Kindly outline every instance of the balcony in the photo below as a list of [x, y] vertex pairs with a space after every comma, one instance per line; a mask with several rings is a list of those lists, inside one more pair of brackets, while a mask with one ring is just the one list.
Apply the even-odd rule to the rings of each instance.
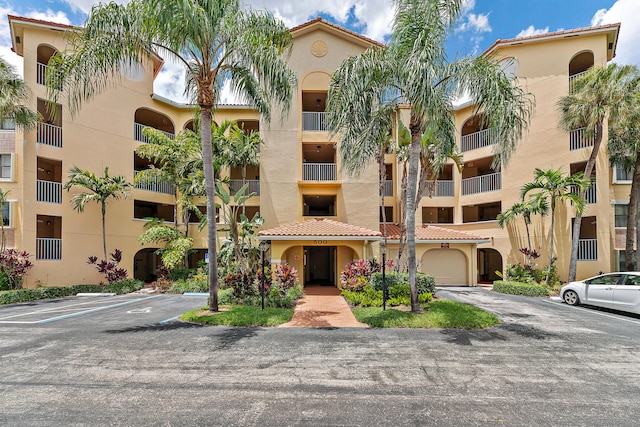
[[303, 124], [302, 131], [327, 131], [326, 120], [326, 112], [313, 112], [303, 111]]
[[501, 189], [501, 172], [497, 172], [484, 175], [462, 179], [462, 195], [468, 195], [496, 191]]
[[36, 142], [45, 145], [54, 146], [52, 147], [62, 148], [62, 127], [55, 125], [42, 122], [39, 122], [37, 128], [37, 138]]
[[595, 261], [598, 259], [597, 254], [597, 239], [579, 239], [578, 244], [578, 249], [577, 260], [582, 261]]
[[590, 70], [585, 70], [587, 71], [580, 72], [569, 76], [569, 94], [573, 94], [574, 92], [575, 80], [589, 71]]
[[45, 85], [46, 83], [46, 75], [47, 65], [39, 62], [37, 62], [36, 65], [36, 82], [41, 85]]
[[490, 129], [485, 129], [465, 135], [461, 136], [461, 151], [463, 152], [472, 150], [492, 145], [496, 143], [497, 137], [497, 133], [496, 128], [488, 128]]
[[303, 163], [303, 181], [337, 181], [336, 167], [336, 163]]
[[[142, 130], [146, 127], [153, 127], [139, 123], [134, 122], [134, 140], [145, 143], [149, 143], [150, 142], [143, 134]], [[175, 135], [172, 133], [160, 130], [159, 131], [161, 132], [171, 139], [175, 139]]]
[[426, 195], [422, 195], [427, 196], [432, 195], [435, 197], [454, 197], [454, 184], [453, 180], [437, 180], [435, 181], [431, 181], [427, 183]]
[[49, 203], [62, 204], [62, 183], [43, 180], [37, 179], [37, 196], [36, 200], [40, 202], [45, 202]]
[[[175, 195], [175, 187], [169, 183], [160, 180], [156, 178], [149, 182], [138, 182], [135, 184], [135, 188], [146, 191], [172, 195]], [[134, 173], [134, 179], [140, 171], [135, 170]]]
[[56, 238], [36, 238], [36, 260], [62, 260], [62, 239]]
[[260, 180], [245, 180], [243, 185], [243, 180], [231, 180], [229, 186], [230, 192], [232, 195], [237, 193], [241, 189], [244, 184], [248, 184], [247, 189], [244, 194], [247, 195], [252, 193], [256, 193], [256, 195], [260, 195]]
[[585, 128], [580, 128], [570, 132], [569, 136], [570, 142], [570, 150], [576, 150], [593, 146], [594, 142], [593, 138], [584, 139], [584, 132]]

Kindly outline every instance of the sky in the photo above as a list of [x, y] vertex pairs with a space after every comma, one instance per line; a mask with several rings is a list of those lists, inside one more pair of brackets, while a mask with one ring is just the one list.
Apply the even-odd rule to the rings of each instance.
[[[622, 64], [640, 64], [640, 4], [640, 0], [464, 0], [463, 10], [449, 37], [447, 51], [450, 59], [468, 55], [480, 54], [497, 40], [618, 22], [622, 22], [615, 61]], [[284, 0], [241, 0], [248, 6], [258, 9], [268, 9], [290, 27], [295, 26], [320, 16], [327, 20], [381, 42], [387, 41], [391, 30], [393, 15], [393, 6], [391, 0], [328, 0], [318, 1]], [[9, 27], [6, 15], [11, 14], [61, 23], [81, 26], [97, 0], [0, 0], [0, 56], [15, 66], [18, 72], [22, 75], [22, 59], [12, 52]], [[154, 93], [178, 102], [187, 101], [183, 93], [183, 73], [177, 64], [166, 63], [154, 84]], [[224, 90], [222, 102], [233, 102], [232, 95]], [[128, 0], [114, 0], [120, 4]]]

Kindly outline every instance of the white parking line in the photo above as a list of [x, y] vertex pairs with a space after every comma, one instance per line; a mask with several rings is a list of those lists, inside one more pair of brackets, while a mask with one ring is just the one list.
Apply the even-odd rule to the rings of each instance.
[[639, 320], [630, 319], [609, 314], [602, 312], [589, 309], [585, 307], [576, 306], [572, 306], [565, 304], [561, 303], [560, 301], [556, 302], [548, 300], [542, 300], [548, 303], [555, 304], [560, 304], [565, 306], [568, 308], [590, 313], [603, 316], [632, 323], [636, 324], [640, 324]]

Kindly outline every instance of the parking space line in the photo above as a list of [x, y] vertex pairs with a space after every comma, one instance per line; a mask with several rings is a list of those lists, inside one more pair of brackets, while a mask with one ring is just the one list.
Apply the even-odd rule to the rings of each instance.
[[83, 311], [66, 315], [51, 318], [42, 320], [35, 322], [39, 324], [42, 323], [47, 323], [65, 319], [82, 315], [96, 312], [127, 305], [151, 299], [157, 298], [163, 295], [156, 295], [138, 299], [124, 302], [116, 304]]
[[568, 308], [578, 310], [603, 316], [632, 323], [636, 324], [640, 324], [640, 321], [630, 319], [609, 314], [602, 312], [589, 309], [584, 307], [576, 306], [571, 306], [560, 302], [556, 302], [548, 300], [542, 300], [548, 303], [556, 305], [562, 305]]
[[170, 322], [179, 319], [180, 315], [167, 319], [163, 320], [158, 323], [162, 324], [168, 323]]
[[25, 313], [22, 313], [0, 317], [0, 321], [3, 321], [5, 319], [10, 319], [16, 317], [20, 317], [29, 315], [40, 314], [51, 312], [58, 312], [65, 311], [72, 307], [75, 307], [85, 305], [96, 304], [97, 302], [93, 300], [89, 301], [86, 301], [73, 304], [66, 305], [62, 307], [54, 307], [33, 311]]

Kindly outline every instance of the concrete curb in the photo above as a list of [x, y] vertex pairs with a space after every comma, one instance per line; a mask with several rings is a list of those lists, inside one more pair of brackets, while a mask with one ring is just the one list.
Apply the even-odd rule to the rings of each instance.
[[115, 293], [79, 293], [75, 295], [80, 297], [93, 296], [102, 296], [106, 297], [110, 296], [114, 296], [117, 294]]

